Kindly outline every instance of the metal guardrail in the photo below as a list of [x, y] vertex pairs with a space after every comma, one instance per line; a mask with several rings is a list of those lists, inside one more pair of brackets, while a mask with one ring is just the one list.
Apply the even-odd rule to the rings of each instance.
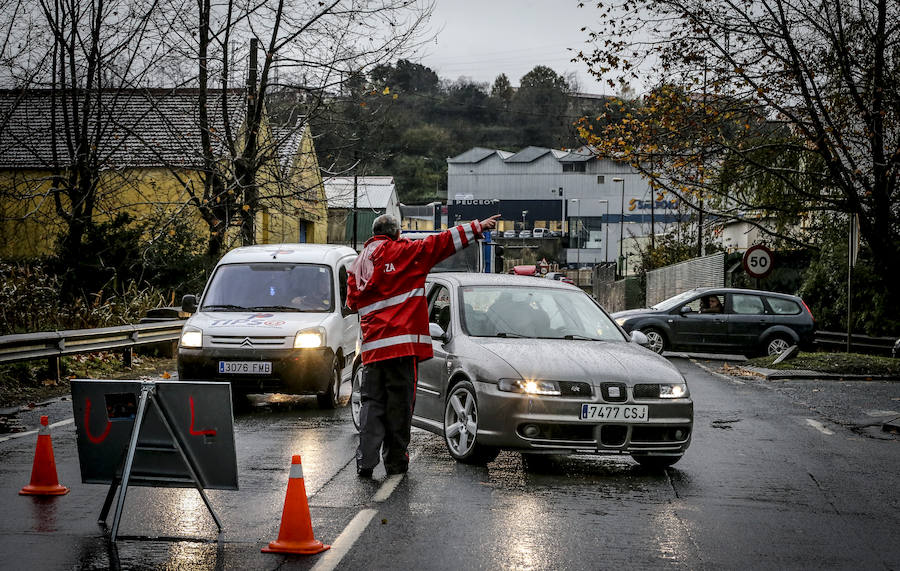
[[[900, 340], [894, 337], [874, 337], [855, 334], [851, 336], [851, 351], [855, 352], [873, 354], [881, 354], [891, 356], [896, 345]], [[847, 344], [847, 333], [841, 332], [815, 331], [815, 345], [826, 349], [842, 351], [846, 350]]]
[[178, 341], [185, 320], [169, 320], [160, 322], [91, 329], [56, 331], [0, 336], [0, 364], [49, 358], [51, 371], [55, 368], [58, 377], [58, 359], [62, 356], [99, 351], [122, 349], [126, 364], [130, 365], [131, 351], [134, 346]]

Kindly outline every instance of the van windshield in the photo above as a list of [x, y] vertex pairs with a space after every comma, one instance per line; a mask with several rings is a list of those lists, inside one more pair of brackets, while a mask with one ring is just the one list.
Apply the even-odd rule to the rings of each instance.
[[331, 312], [334, 308], [334, 297], [331, 268], [325, 265], [276, 263], [222, 264], [216, 271], [203, 297], [200, 311], [273, 311], [296, 312]]

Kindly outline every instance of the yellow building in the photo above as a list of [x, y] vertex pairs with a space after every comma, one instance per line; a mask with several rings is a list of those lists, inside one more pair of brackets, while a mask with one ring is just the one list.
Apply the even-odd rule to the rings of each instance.
[[[93, 94], [96, 100], [87, 123], [98, 177], [92, 221], [104, 222], [126, 212], [148, 241], [171, 230], [177, 224], [185, 224], [205, 240], [211, 232], [199, 209], [210, 194], [204, 194], [204, 168], [197, 89], [142, 89]], [[73, 144], [72, 102], [46, 91], [0, 91], [0, 257], [9, 259], [39, 256], [52, 252], [58, 235], [67, 228], [58, 211], [69, 212], [72, 207], [65, 195], [53, 191], [54, 181], [67, 178], [78, 150]], [[256, 177], [259, 197], [255, 220], [256, 243], [301, 242], [325, 243], [327, 236], [327, 213], [324, 189], [308, 125], [301, 119], [289, 126], [271, 128], [265, 116], [259, 138], [261, 164]], [[211, 93], [208, 105], [210, 142], [219, 168], [228, 170], [234, 161], [228, 158], [241, 149], [247, 104], [244, 90]], [[237, 220], [227, 220], [223, 252], [241, 243]]]

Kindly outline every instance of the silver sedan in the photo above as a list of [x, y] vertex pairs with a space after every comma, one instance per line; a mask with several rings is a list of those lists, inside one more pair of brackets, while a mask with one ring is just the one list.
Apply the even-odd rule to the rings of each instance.
[[[413, 424], [443, 437], [450, 455], [459, 462], [481, 464], [493, 460], [501, 449], [513, 449], [528, 454], [588, 453], [629, 454], [640, 464], [658, 468], [672, 465], [680, 459], [691, 442], [693, 405], [685, 379], [670, 362], [639, 345], [647, 338], [637, 331], [630, 338], [591, 297], [577, 287], [545, 279], [497, 274], [449, 273], [429, 276], [428, 302], [434, 358], [420, 362]], [[352, 410], [357, 423], [360, 373], [355, 371]]]

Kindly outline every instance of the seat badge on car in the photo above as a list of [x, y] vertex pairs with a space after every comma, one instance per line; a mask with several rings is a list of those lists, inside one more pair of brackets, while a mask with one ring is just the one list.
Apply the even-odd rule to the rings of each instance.
[[614, 398], [620, 398], [621, 396], [619, 387], [609, 387], [608, 391], [609, 397]]
[[241, 343], [241, 347], [245, 347], [243, 348], [249, 347], [253, 348], [253, 344], [251, 341], [249, 337], [245, 337], [243, 341]]

